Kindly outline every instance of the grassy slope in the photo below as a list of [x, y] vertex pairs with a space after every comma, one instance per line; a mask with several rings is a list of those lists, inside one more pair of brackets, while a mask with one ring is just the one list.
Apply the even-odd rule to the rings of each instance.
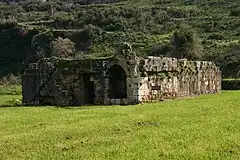
[[[84, 25], [91, 24], [100, 27], [102, 30], [101, 34], [91, 38], [89, 40], [81, 36], [75, 42], [79, 47], [77, 52], [83, 52], [95, 57], [109, 56], [115, 53], [119, 42], [126, 41], [131, 43], [135, 52], [141, 55], [153, 55], [165, 54], [154, 50], [163, 44], [168, 44], [172, 33], [178, 28], [178, 24], [188, 24], [198, 32], [204, 44], [204, 59], [213, 61], [221, 55], [229, 53], [232, 48], [240, 46], [239, 36], [240, 30], [240, 17], [231, 15], [231, 10], [240, 6], [240, 0], [189, 0], [189, 3], [184, 3], [185, 0], [123, 0], [118, 3], [108, 4], [80, 5], [73, 5], [73, 8], [69, 10], [64, 9], [68, 2], [61, 0], [55, 0], [49, 1], [44, 4], [28, 4], [26, 0], [22, 0], [20, 4], [14, 4], [0, 3], [0, 23], [12, 19], [8, 17], [15, 17], [20, 26], [24, 26], [30, 30], [35, 27], [44, 27], [58, 33], [67, 34], [74, 31], [82, 30]], [[25, 38], [17, 37], [21, 40], [10, 39], [8, 45], [0, 45], [3, 48], [2, 53], [7, 60], [0, 60], [0, 66], [3, 68], [0, 73], [0, 76], [13, 72], [19, 72], [19, 68], [23, 68], [22, 62], [29, 58], [31, 54], [26, 58], [27, 54], [30, 49], [24, 45], [32, 43]], [[56, 10], [53, 18], [49, 18], [46, 5], [53, 2]], [[111, 24], [114, 29], [108, 29]], [[18, 57], [15, 53], [19, 50]], [[16, 52], [13, 48], [17, 46]], [[13, 33], [13, 37], [17, 33]], [[7, 33], [5, 37], [9, 37]], [[21, 42], [25, 42], [23, 46]]]
[[[79, 6], [74, 6], [72, 10], [64, 12], [63, 10], [65, 1], [59, 0], [54, 0], [53, 3], [57, 3], [56, 7], [62, 7], [62, 9], [55, 11], [55, 17], [60, 17], [66, 20], [72, 19], [81, 22], [82, 20], [84, 24], [89, 24], [98, 25], [93, 22], [88, 22], [83, 20], [88, 16], [92, 16], [93, 9], [100, 9], [95, 16], [96, 20], [100, 16], [97, 14], [103, 14], [104, 12], [114, 8], [117, 10], [136, 8], [143, 14], [150, 17], [148, 18], [142, 16], [143, 19], [146, 18], [144, 22], [139, 26], [133, 23], [135, 18], [134, 17], [127, 19], [120, 17], [114, 17], [117, 19], [121, 19], [125, 21], [123, 23], [125, 31], [125, 35], [121, 32], [115, 31], [112, 33], [105, 33], [99, 38], [93, 40], [94, 43], [90, 47], [90, 53], [100, 53], [111, 52], [111, 50], [106, 49], [114, 43], [118, 43], [120, 39], [113, 39], [117, 36], [133, 44], [135, 49], [142, 54], [150, 52], [152, 46], [164, 42], [161, 40], [169, 41], [169, 37], [165, 35], [171, 35], [176, 29], [176, 23], [185, 23], [190, 25], [198, 31], [205, 43], [206, 51], [209, 56], [213, 54], [219, 54], [234, 46], [239, 46], [239, 16], [230, 16], [231, 9], [240, 6], [240, 0], [210, 0], [192, 1], [192, 3], [185, 3], [181, 0], [169, 0], [165, 1], [159, 0], [123, 0], [118, 3], [108, 4], [99, 4]], [[27, 12], [20, 7], [18, 8], [22, 11], [9, 13], [15, 16], [15, 17], [20, 24], [28, 26], [44, 26], [49, 27], [49, 23], [57, 23], [56, 21], [46, 20], [48, 12], [35, 9], [35, 12]], [[152, 10], [154, 10], [161, 20], [163, 15], [169, 17], [158, 22], [152, 18]], [[12, 6], [13, 5], [1, 4], [0, 5], [4, 13], [8, 13]], [[81, 29], [82, 25], [79, 24], [76, 26], [69, 24], [69, 26], [63, 26], [72, 29]], [[210, 37], [214, 34], [221, 35], [222, 37], [220, 41]], [[83, 16], [78, 17], [78, 13], [86, 11]], [[157, 30], [161, 33], [154, 34], [152, 30]], [[58, 30], [67, 30], [60, 27]], [[139, 32], [143, 34], [139, 37]], [[24, 3], [21, 5], [27, 7]], [[103, 25], [102, 28], [107, 27]], [[41, 15], [45, 15], [42, 18]]]
[[[205, 0], [201, 1], [196, 1], [187, 5], [181, 0], [171, 0], [167, 1], [155, 0], [127, 0], [116, 4], [103, 5], [103, 10], [107, 10], [109, 8], [116, 8], [120, 7], [125, 8], [137, 8], [144, 14], [152, 17], [151, 13], [154, 8], [161, 18], [162, 12], [166, 12], [169, 17], [160, 23], [157, 22], [149, 18], [140, 28], [133, 25], [128, 26], [126, 31], [124, 33], [120, 32], [108, 32], [93, 40], [94, 42], [90, 48], [90, 53], [100, 54], [98, 53], [107, 54], [115, 51], [110, 49], [112, 44], [117, 44], [121, 39], [129, 42], [132, 44], [135, 51], [140, 54], [151, 54], [152, 47], [159, 44], [168, 43], [172, 34], [176, 29], [178, 24], [187, 24], [196, 29], [204, 42], [205, 51], [206, 57], [210, 57], [210, 60], [214, 60], [214, 57], [217, 57], [222, 54], [226, 54], [229, 49], [239, 45], [239, 34], [240, 29], [239, 24], [239, 16], [230, 16], [230, 9], [240, 5], [240, 1], [236, 0], [215, 0], [209, 1]], [[214, 34], [223, 36], [221, 40], [218, 40], [211, 38]], [[84, 10], [89, 10], [94, 6], [86, 6], [81, 9]], [[160, 33], [153, 33], [152, 30], [156, 30]], [[185, 16], [181, 15], [179, 16], [180, 13], [185, 13]], [[127, 19], [128, 22], [133, 19]], [[173, 12], [177, 12], [174, 15]]]
[[[225, 159], [240, 159], [240, 91], [225, 91], [221, 94], [213, 95], [206, 95], [194, 98], [151, 104], [131, 106], [99, 107], [65, 108], [45, 107], [37, 108], [33, 107], [25, 108], [18, 107], [12, 108], [0, 108], [0, 159]], [[1, 96], [0, 101], [4, 100], [6, 97]]]

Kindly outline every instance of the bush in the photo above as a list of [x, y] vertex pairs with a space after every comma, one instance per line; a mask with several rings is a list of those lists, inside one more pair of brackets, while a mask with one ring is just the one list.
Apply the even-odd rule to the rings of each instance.
[[225, 90], [240, 90], [240, 80], [236, 79], [237, 80], [231, 79], [233, 80], [222, 80], [222, 89]]

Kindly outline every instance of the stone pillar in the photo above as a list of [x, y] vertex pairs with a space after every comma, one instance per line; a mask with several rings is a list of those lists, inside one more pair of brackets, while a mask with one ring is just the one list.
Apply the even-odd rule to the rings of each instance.
[[102, 80], [105, 80], [100, 78], [102, 77], [99, 75], [95, 75], [91, 77], [91, 81], [95, 82], [94, 83], [95, 94], [94, 103], [95, 104], [99, 104], [99, 105], [104, 103], [104, 93]]
[[138, 96], [139, 94], [138, 98], [139, 102], [145, 101], [149, 100], [150, 92], [149, 86], [148, 77], [139, 77], [138, 80], [138, 87], [139, 85], [138, 90]]
[[[76, 103], [77, 105], [81, 105], [84, 104], [84, 88], [83, 79], [82, 75], [79, 75], [78, 80], [76, 80], [74, 86], [75, 84], [74, 88], [74, 92]], [[64, 82], [64, 79], [63, 80]]]
[[109, 105], [109, 98], [108, 94], [109, 88], [109, 77], [107, 76], [105, 76], [104, 81], [104, 103], [105, 105]]
[[138, 78], [127, 78], [127, 97], [128, 103], [134, 104], [140, 102], [138, 101], [139, 93], [139, 85]]

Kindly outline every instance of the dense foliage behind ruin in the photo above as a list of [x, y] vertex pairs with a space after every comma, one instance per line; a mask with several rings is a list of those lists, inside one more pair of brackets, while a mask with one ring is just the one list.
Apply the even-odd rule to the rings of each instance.
[[0, 6], [0, 78], [11, 73], [21, 73], [28, 63], [35, 61], [43, 57], [58, 55], [65, 57], [72, 56], [80, 58], [84, 56], [99, 57], [109, 56], [115, 53], [119, 42], [129, 42], [138, 55], [146, 55], [183, 57], [193, 59], [212, 60], [222, 67], [224, 77], [230, 77], [239, 76], [240, 64], [240, 4], [240, 0], [147, 0], [106, 0], [96, 1], [92, 0], [70, 1], [55, 0], [51, 1], [47, 1], [41, 0], [37, 1], [18, 0], [20, 1], [1, 1]]

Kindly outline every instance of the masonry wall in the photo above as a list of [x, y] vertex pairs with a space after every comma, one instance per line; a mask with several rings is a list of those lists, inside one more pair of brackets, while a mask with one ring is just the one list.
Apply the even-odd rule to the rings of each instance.
[[[82, 68], [77, 66], [81, 65], [81, 61], [61, 61], [54, 59], [53, 60], [49, 59], [44, 59], [36, 63], [30, 64], [29, 68], [25, 72], [22, 77], [23, 97], [23, 103], [26, 105], [80, 105], [85, 104], [86, 96], [85, 98], [86, 87], [83, 80], [85, 72], [82, 72]], [[87, 68], [90, 69], [84, 71], [90, 72], [91, 68]]]
[[[58, 105], [69, 106], [74, 105], [74, 106], [90, 104], [102, 105], [121, 104], [134, 104], [138, 103], [138, 95], [134, 95], [134, 93], [137, 93], [138, 86], [137, 81], [134, 82], [135, 76], [139, 76], [136, 73], [134, 74], [137, 62], [133, 59], [128, 60], [122, 57], [118, 57], [117, 59], [95, 60], [70, 60], [48, 59], [44, 59], [30, 65], [23, 75], [22, 85], [23, 87], [23, 103], [26, 105]], [[119, 65], [124, 71], [126, 75], [127, 93], [127, 98], [110, 98], [108, 90], [109, 90], [109, 76], [107, 72], [113, 65]]]
[[148, 57], [141, 62], [140, 70], [142, 73], [139, 82], [139, 101], [144, 102], [149, 101], [160, 100], [168, 98], [174, 98], [186, 96], [190, 96], [202, 94], [216, 93], [220, 92], [221, 88], [221, 73], [218, 67], [214, 63], [205, 61], [196, 61], [178, 60], [174, 58], [149, 57]]

